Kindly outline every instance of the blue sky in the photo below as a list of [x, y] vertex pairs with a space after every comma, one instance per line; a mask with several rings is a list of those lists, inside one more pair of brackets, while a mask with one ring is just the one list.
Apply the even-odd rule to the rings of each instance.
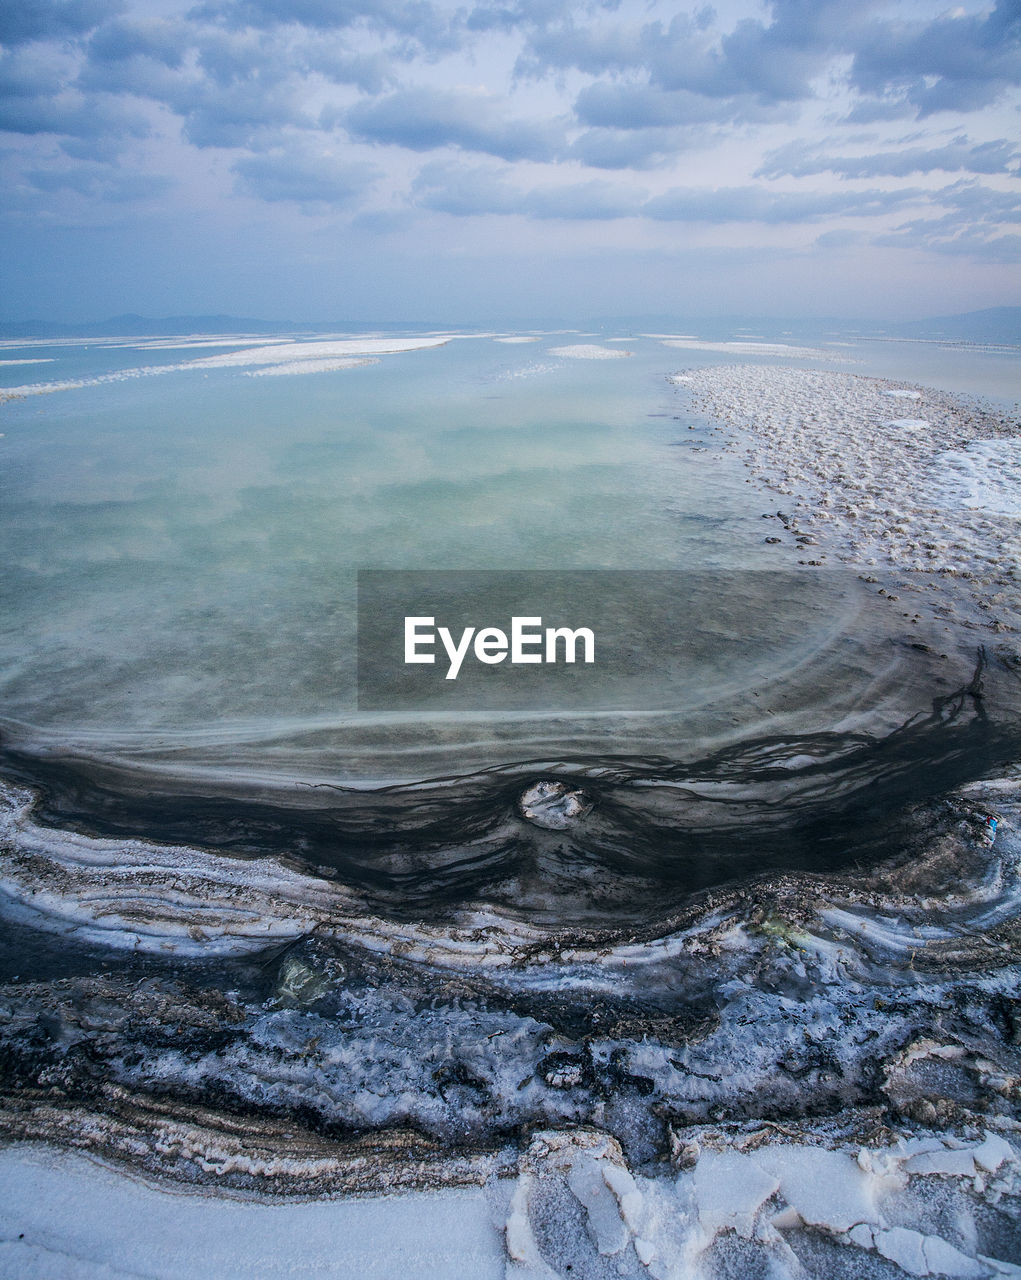
[[438, 319], [444, 322], [647, 313], [915, 317], [1018, 302], [1021, 0], [950, 7], [913, 0], [729, 0], [716, 6], [638, 2], [566, 4], [558, 0], [199, 0], [19, 0], [0, 9], [0, 217], [3, 221], [2, 318], [88, 319], [130, 310], [152, 315], [214, 312], [291, 319]]

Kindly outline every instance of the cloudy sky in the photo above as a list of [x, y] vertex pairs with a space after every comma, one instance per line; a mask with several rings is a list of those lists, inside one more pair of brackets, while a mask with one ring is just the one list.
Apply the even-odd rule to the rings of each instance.
[[1018, 302], [1021, 0], [950, 7], [914, 0], [725, 0], [715, 6], [640, 0], [464, 0], [14, 0], [0, 9], [0, 198], [3, 240], [1, 318], [89, 319], [131, 310], [150, 315], [215, 312], [283, 319], [434, 319], [444, 322], [652, 313], [917, 317]]

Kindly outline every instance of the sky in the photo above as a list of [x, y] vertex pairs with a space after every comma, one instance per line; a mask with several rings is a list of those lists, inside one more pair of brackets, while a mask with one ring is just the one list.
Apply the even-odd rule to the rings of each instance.
[[1021, 0], [947, 7], [918, 0], [726, 0], [715, 6], [642, 0], [451, 0], [16, 0], [0, 9], [0, 319], [89, 320], [131, 311], [150, 316], [217, 313], [282, 320], [428, 320], [468, 323], [617, 315], [923, 317], [1019, 303]]

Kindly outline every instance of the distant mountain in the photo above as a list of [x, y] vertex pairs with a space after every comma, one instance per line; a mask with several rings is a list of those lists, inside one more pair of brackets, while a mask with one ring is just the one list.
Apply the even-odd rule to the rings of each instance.
[[167, 336], [195, 333], [225, 333], [252, 332], [257, 333], [279, 331], [280, 327], [265, 321], [221, 315], [209, 316], [178, 316], [154, 319], [134, 314], [126, 314], [101, 321], [70, 324], [47, 321], [0, 322], [0, 336], [9, 338], [24, 337], [57, 338], [72, 337]]
[[769, 317], [742, 315], [707, 317], [656, 315], [599, 318], [594, 324], [604, 328], [626, 327], [635, 332], [670, 332], [696, 335], [702, 339], [730, 340], [747, 336], [781, 340], [818, 340], [823, 337], [865, 338], [878, 337], [957, 341], [1021, 345], [1021, 307], [1001, 307], [916, 321], [880, 323], [873, 320], [832, 317]]
[[49, 338], [165, 337], [192, 334], [262, 334], [334, 332], [401, 329], [419, 326], [383, 322], [345, 321], [315, 323], [286, 321], [274, 321], [225, 315], [190, 315], [153, 318], [132, 314], [125, 314], [101, 321], [70, 324], [39, 320], [16, 322], [0, 322], [0, 338]]
[[885, 326], [885, 331], [892, 336], [926, 339], [947, 339], [957, 341], [986, 342], [1021, 345], [1021, 307], [997, 307], [956, 315]]

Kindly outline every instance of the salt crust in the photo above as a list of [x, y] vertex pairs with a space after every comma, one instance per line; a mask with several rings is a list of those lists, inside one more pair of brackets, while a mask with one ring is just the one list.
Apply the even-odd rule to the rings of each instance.
[[357, 367], [373, 365], [380, 363], [379, 358], [369, 358], [341, 357], [333, 359], [304, 360], [271, 365], [253, 370], [247, 374], [252, 377], [287, 375], [300, 375], [323, 372], [328, 372]]
[[578, 359], [597, 360], [622, 358], [630, 356], [634, 353], [629, 351], [609, 348], [593, 344], [577, 344], [547, 349], [548, 353], [555, 356]]
[[451, 340], [449, 336], [400, 339], [372, 338], [309, 342], [288, 342], [243, 349], [175, 364], [138, 367], [92, 377], [22, 385], [0, 390], [0, 404], [6, 399], [51, 393], [183, 371], [201, 371], [207, 369], [276, 366], [281, 373], [308, 373], [338, 370], [372, 362], [362, 358], [439, 347]]
[[972, 441], [960, 450], [952, 450], [940, 455], [939, 462], [944, 471], [942, 490], [949, 501], [989, 516], [1021, 520], [1021, 439]]
[[[82, 1161], [82, 1186], [60, 1165], [69, 1197], [54, 1197], [26, 1174], [19, 1147], [0, 1159], [0, 1276], [93, 1277], [139, 1270], [119, 1260], [138, 1243], [137, 1222], [153, 1223], [144, 1255], [175, 1257], [174, 1269], [152, 1274], [190, 1277], [210, 1274], [208, 1260], [229, 1245], [249, 1269], [220, 1275], [251, 1274], [252, 1249], [259, 1246], [259, 1275], [274, 1276], [282, 1255], [299, 1275], [303, 1249], [321, 1249], [329, 1221], [340, 1234], [337, 1262], [357, 1259], [357, 1274], [371, 1276], [375, 1258], [398, 1258], [402, 1276], [499, 1275], [504, 1262], [509, 1280], [566, 1280], [578, 1273], [600, 1275], [600, 1260], [611, 1260], [619, 1275], [694, 1280], [741, 1263], [740, 1247], [758, 1249], [774, 1277], [801, 1277], [795, 1247], [806, 1230], [846, 1251], [846, 1276], [855, 1274], [855, 1257], [865, 1253], [889, 1260], [910, 1274], [973, 1277], [1021, 1275], [1008, 1261], [986, 1257], [973, 1221], [1005, 1197], [1016, 1205], [1021, 1183], [1013, 1122], [1001, 1114], [974, 1118], [959, 1132], [888, 1133], [883, 1139], [828, 1137], [820, 1128], [748, 1124], [725, 1129], [702, 1123], [676, 1133], [676, 1175], [648, 1175], [630, 1167], [616, 1139], [598, 1129], [547, 1130], [533, 1136], [511, 1185], [488, 1183], [501, 1231], [487, 1236], [481, 1199], [462, 1198], [463, 1226], [452, 1226], [445, 1197], [381, 1200], [369, 1233], [331, 1204], [272, 1206], [271, 1231], [254, 1212], [238, 1226], [236, 1200], [175, 1194], [154, 1200], [136, 1179], [121, 1179], [114, 1188]], [[446, 956], [429, 950], [424, 928], [407, 932], [361, 916], [356, 927], [337, 916], [344, 896], [270, 860], [240, 864], [192, 850], [92, 838], [35, 827], [28, 817], [31, 795], [19, 788], [6, 788], [4, 909], [51, 915], [53, 927], [87, 937], [91, 927], [143, 949], [216, 952], [232, 936], [245, 945], [325, 926], [369, 946], [390, 947], [437, 962], [455, 963], [458, 945], [469, 963], [485, 963], [488, 945], [508, 946], [492, 933], [451, 931]], [[832, 937], [788, 926], [785, 945], [812, 966], [811, 988], [859, 989], [865, 974], [854, 965], [854, 917], [864, 904], [834, 920]], [[629, 1070], [656, 1081], [690, 1067], [694, 1090], [703, 1088], [705, 1042], [668, 1052], [647, 1039], [628, 1049]], [[735, 1039], [721, 1060], [744, 1063], [761, 1037], [763, 1007], [736, 981], [720, 991], [732, 1005], [731, 1030], [755, 1026], [754, 1041]], [[894, 921], [880, 906], [868, 947], [895, 955], [931, 945], [910, 918]], [[890, 1080], [920, 1064], [965, 1062], [963, 1046], [915, 1038], [890, 1068]], [[300, 1010], [278, 1010], [261, 1019], [267, 1049], [308, 1039]], [[1017, 885], [982, 883], [975, 902], [990, 928], [998, 894], [1010, 897], [1016, 915]], [[973, 788], [978, 803], [1007, 802], [1012, 783]], [[704, 942], [691, 931], [657, 945], [692, 954]], [[378, 1083], [358, 1102], [370, 1123], [383, 1100]], [[616, 959], [639, 961], [658, 944], [617, 948]], [[431, 1248], [456, 1239], [451, 1263], [436, 1264]], [[944, 931], [958, 940], [971, 930], [959, 912]], [[927, 1206], [951, 1197], [944, 1224]], [[321, 1024], [318, 1049], [329, 1058], [333, 1042]], [[1014, 847], [1012, 822], [1005, 824], [1007, 862]], [[457, 1270], [478, 1241], [470, 1273]], [[733, 945], [740, 956], [742, 927], [733, 922]], [[203, 1206], [199, 1216], [184, 1212], [192, 1202]]]
[[398, 353], [443, 346], [450, 340], [448, 336], [398, 339], [373, 338], [277, 344], [201, 358], [190, 363], [191, 368], [239, 367], [253, 365], [292, 364], [298, 361], [315, 361]]
[[279, 1204], [204, 1195], [141, 1180], [78, 1155], [22, 1145], [0, 1151], [0, 1276], [7, 1280], [100, 1280], [143, 1275], [193, 1280], [275, 1280], [293, 1276], [357, 1277], [367, 1280], [497, 1280], [505, 1274], [501, 1225], [508, 1189], [500, 1185], [393, 1196]]
[[[313, 1275], [497, 1280], [569, 1280], [571, 1274], [615, 1274], [673, 1280], [710, 1276], [742, 1240], [756, 1246], [772, 1276], [806, 1276], [788, 1242], [809, 1227], [846, 1251], [846, 1275], [856, 1274], [855, 1254], [870, 1253], [888, 1259], [910, 1275], [975, 1278], [1021, 1275], [1021, 1267], [962, 1247], [969, 1232], [949, 1218], [956, 1244], [931, 1230], [917, 1230], [889, 1218], [908, 1199], [933, 1195], [937, 1178], [963, 1207], [980, 1157], [994, 1147], [999, 1184], [1014, 1195], [1018, 1188], [1018, 1157], [1012, 1145], [994, 1133], [953, 1147], [937, 1138], [902, 1140], [889, 1148], [830, 1148], [776, 1140], [730, 1143], [720, 1134], [673, 1183], [631, 1173], [618, 1142], [595, 1130], [538, 1132], [520, 1159], [517, 1176], [481, 1187], [353, 1199], [268, 1203], [251, 1198], [201, 1194], [133, 1177], [79, 1155], [25, 1144], [0, 1151], [0, 1276], [29, 1280], [94, 1280], [144, 1273], [178, 1278]], [[567, 1202], [575, 1203], [585, 1234], [574, 1238]], [[938, 1167], [921, 1171], [917, 1147], [923, 1147]]]
[[[658, 337], [664, 346], [681, 349], [694, 350], [704, 350], [743, 355], [760, 355], [791, 358], [818, 358], [829, 354], [818, 348], [760, 341], [731, 341], [713, 342], [694, 337], [654, 335], [643, 335], [643, 337]], [[834, 360], [844, 357], [832, 356]]]
[[[842, 373], [747, 364], [686, 369], [671, 379], [686, 378], [678, 392], [690, 394], [693, 407], [718, 423], [725, 450], [743, 456], [754, 476], [782, 496], [784, 523], [767, 529], [779, 537], [778, 564], [785, 545], [801, 557], [801, 563], [826, 563], [831, 557], [866, 570], [900, 571], [890, 599], [908, 619], [924, 612], [955, 626], [1010, 632], [1021, 629], [1021, 522], [1017, 491], [1021, 468], [1021, 424], [1008, 414], [931, 388], [907, 388], [878, 379]], [[916, 400], [922, 412], [917, 418], [890, 421], [890, 397]]]

